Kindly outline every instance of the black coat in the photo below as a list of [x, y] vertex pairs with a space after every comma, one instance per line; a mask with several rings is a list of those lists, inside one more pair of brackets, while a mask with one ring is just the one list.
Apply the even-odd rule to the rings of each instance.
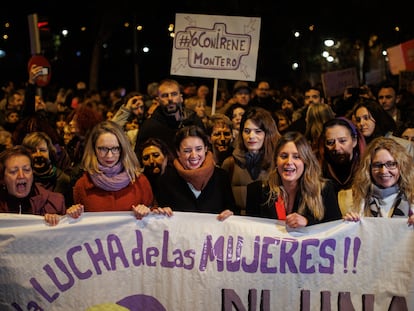
[[159, 106], [154, 112], [152, 116], [144, 121], [139, 129], [136, 143], [135, 147], [135, 151], [138, 155], [139, 146], [143, 143], [149, 138], [158, 138], [165, 142], [173, 153], [175, 150], [174, 141], [177, 130], [184, 126], [191, 125], [195, 125], [199, 126], [204, 129], [204, 125], [202, 121], [196, 114], [194, 111], [184, 108], [184, 117], [182, 121], [176, 121], [175, 116], [169, 116], [165, 114], [162, 106]]
[[157, 193], [154, 193], [159, 206], [164, 207], [170, 206], [173, 211], [212, 213], [217, 214], [227, 209], [232, 210], [236, 215], [241, 213], [236, 210], [234, 197], [232, 191], [229, 177], [227, 173], [224, 169], [217, 167], [214, 168], [214, 173], [197, 199], [186, 181], [179, 175], [174, 167], [168, 167], [163, 175], [158, 178], [157, 185]]
[[[250, 216], [266, 218], [278, 219], [278, 217], [275, 206], [275, 201], [267, 202], [269, 191], [268, 185], [264, 185], [262, 181], [256, 181], [249, 184], [247, 187], [246, 212], [247, 216]], [[303, 216], [308, 219], [308, 225], [311, 225], [341, 219], [342, 215], [338, 204], [337, 195], [332, 181], [328, 180], [322, 191], [322, 197], [325, 208], [325, 217], [320, 221], [315, 219], [308, 208], [306, 208]], [[297, 196], [296, 196], [293, 208], [293, 212], [297, 212], [300, 200], [302, 199], [301, 193], [298, 192]]]

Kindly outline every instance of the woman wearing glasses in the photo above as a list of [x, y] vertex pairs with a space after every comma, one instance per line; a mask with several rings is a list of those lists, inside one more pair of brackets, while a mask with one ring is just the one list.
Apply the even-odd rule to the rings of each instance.
[[354, 182], [352, 187], [354, 206], [354, 211], [348, 212], [344, 217], [345, 220], [358, 221], [361, 216], [376, 217], [407, 217], [410, 225], [414, 225], [414, 187], [412, 183], [414, 179], [413, 160], [404, 147], [391, 138], [379, 137], [373, 140], [368, 146], [361, 159], [361, 165], [354, 178]]
[[[128, 211], [132, 210], [137, 218], [140, 219], [150, 213], [150, 209], [153, 205], [154, 198], [151, 186], [146, 176], [141, 173], [141, 169], [137, 158], [126, 135], [121, 127], [117, 124], [111, 121], [105, 121], [96, 125], [92, 130], [88, 137], [85, 147], [85, 151], [82, 160], [83, 175], [77, 181], [74, 187], [74, 202], [82, 204], [86, 212], [117, 211]], [[83, 211], [81, 208], [76, 207], [68, 209], [67, 213], [71, 216], [77, 218]], [[167, 208], [163, 209], [155, 209], [156, 213], [172, 215], [171, 209]]]

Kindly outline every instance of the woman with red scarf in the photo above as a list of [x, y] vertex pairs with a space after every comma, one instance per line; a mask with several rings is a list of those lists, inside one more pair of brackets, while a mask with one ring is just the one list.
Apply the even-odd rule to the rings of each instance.
[[232, 193], [230, 181], [228, 173], [215, 164], [213, 155], [209, 148], [209, 142], [208, 138], [202, 129], [196, 126], [189, 126], [181, 128], [177, 133], [175, 141], [175, 149], [177, 156], [173, 163], [173, 167], [167, 167], [165, 173], [159, 178], [157, 188], [159, 193], [155, 193], [157, 201], [160, 206], [169, 206], [175, 211], [192, 212], [211, 213], [218, 214], [217, 219], [224, 220], [234, 214], [239, 214], [235, 206], [235, 201]]

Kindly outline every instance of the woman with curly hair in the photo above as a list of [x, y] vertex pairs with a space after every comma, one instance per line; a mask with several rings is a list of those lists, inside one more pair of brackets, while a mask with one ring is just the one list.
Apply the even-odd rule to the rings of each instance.
[[361, 165], [354, 178], [354, 183], [352, 189], [354, 205], [354, 210], [347, 213], [344, 217], [345, 220], [358, 221], [362, 216], [373, 217], [407, 217], [410, 225], [414, 225], [414, 189], [413, 182], [414, 178], [413, 159], [408, 153], [405, 148], [393, 139], [384, 137], [377, 137], [368, 146], [361, 159]]
[[323, 178], [319, 163], [313, 152], [311, 147], [304, 135], [298, 132], [288, 132], [279, 139], [275, 152], [276, 158], [276, 165], [270, 172], [268, 178], [262, 181], [257, 181], [248, 185], [246, 211], [249, 216], [286, 220], [286, 225], [292, 228], [303, 227], [328, 221], [339, 220], [342, 216], [338, 204], [337, 197], [332, 181]]

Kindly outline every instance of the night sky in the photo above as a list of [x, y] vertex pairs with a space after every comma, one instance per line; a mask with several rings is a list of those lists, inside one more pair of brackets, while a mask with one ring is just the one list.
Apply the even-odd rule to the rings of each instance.
[[[64, 27], [73, 30], [70, 36], [61, 41], [60, 51], [49, 50], [46, 56], [51, 58], [55, 74], [52, 79], [54, 83], [64, 86], [72, 86], [79, 80], [88, 80], [90, 55], [96, 34], [91, 30], [102, 21], [107, 25], [112, 25], [114, 30], [107, 38], [108, 46], [103, 55], [100, 81], [101, 87], [110, 88], [120, 85], [130, 85], [133, 78], [133, 60], [122, 54], [132, 46], [132, 35], [122, 27], [124, 21], [136, 21], [145, 27], [138, 37], [139, 48], [146, 44], [152, 48], [151, 53], [140, 58], [139, 63], [140, 82], [143, 88], [147, 83], [169, 76], [172, 39], [168, 37], [167, 26], [174, 21], [176, 13], [187, 13], [261, 17], [261, 32], [257, 72], [257, 79], [268, 79], [276, 82], [289, 79], [289, 65], [285, 59], [290, 52], [286, 49], [292, 37], [293, 30], [307, 31], [309, 25], [314, 24], [317, 35], [367, 41], [370, 35], [378, 34], [385, 48], [414, 38], [414, 28], [409, 16], [410, 12], [401, 1], [394, 1], [381, 6], [377, 1], [348, 1], [341, 3], [330, 1], [309, 1], [305, 2], [281, 1], [222, 0], [176, 1], [169, 3], [162, 1], [137, 1], [119, 0], [108, 3], [104, 1], [86, 1], [72, 0], [66, 5], [61, 1], [11, 1], [0, 3], [0, 13], [1, 29], [9, 34], [8, 42], [1, 42], [0, 47], [7, 51], [7, 57], [0, 59], [0, 80], [3, 84], [7, 80], [25, 80], [27, 73], [27, 63], [30, 56], [30, 45], [27, 16], [36, 12], [40, 20], [47, 20], [52, 33]], [[92, 32], [80, 35], [79, 28], [84, 25]], [[11, 29], [4, 30], [4, 24], [8, 20], [11, 24]], [[400, 28], [400, 33], [393, 30], [397, 24]]]

